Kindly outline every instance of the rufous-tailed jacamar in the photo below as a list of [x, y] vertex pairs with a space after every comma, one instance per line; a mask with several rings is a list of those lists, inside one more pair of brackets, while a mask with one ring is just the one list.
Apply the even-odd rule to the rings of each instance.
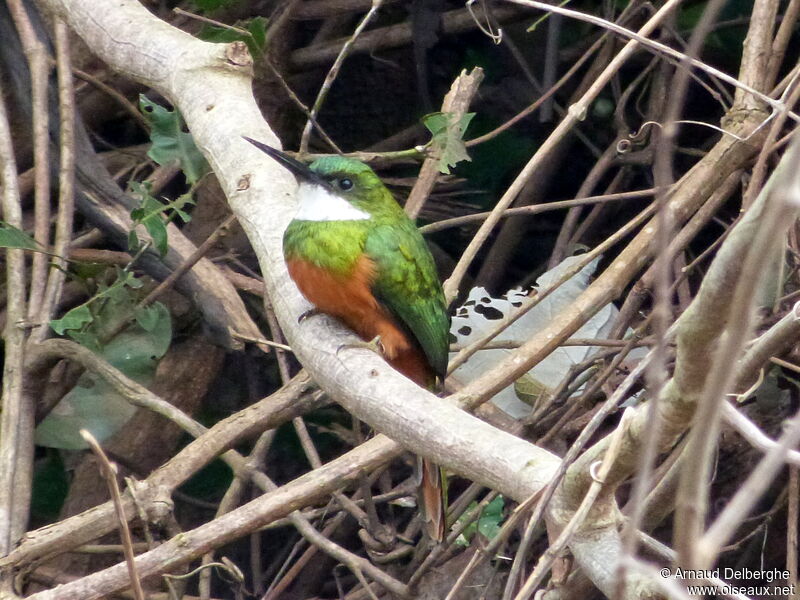
[[[367, 342], [379, 337], [382, 353], [392, 367], [422, 387], [433, 391], [446, 375], [450, 324], [443, 292], [430, 251], [418, 230], [373, 170], [363, 162], [340, 156], [324, 157], [307, 166], [282, 152], [252, 139], [244, 138], [288, 169], [298, 180], [298, 210], [283, 236], [283, 247], [288, 271], [302, 293], [319, 311], [336, 317]], [[442, 540], [445, 529], [445, 504], [439, 467], [423, 460], [421, 491], [427, 530], [434, 539]]]

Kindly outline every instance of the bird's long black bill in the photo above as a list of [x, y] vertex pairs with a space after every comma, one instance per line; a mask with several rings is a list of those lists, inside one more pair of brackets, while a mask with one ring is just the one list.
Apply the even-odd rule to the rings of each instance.
[[317, 184], [326, 188], [330, 188], [329, 184], [315, 173], [306, 165], [279, 150], [246, 136], [241, 136], [247, 141], [263, 152], [271, 157], [288, 170], [300, 181]]

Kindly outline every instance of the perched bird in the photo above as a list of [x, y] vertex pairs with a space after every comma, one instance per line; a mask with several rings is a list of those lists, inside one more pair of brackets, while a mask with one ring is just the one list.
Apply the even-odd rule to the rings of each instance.
[[[298, 180], [298, 211], [284, 234], [283, 245], [288, 271], [301, 292], [319, 311], [337, 318], [367, 342], [378, 338], [383, 355], [392, 367], [422, 387], [435, 392], [447, 371], [450, 322], [442, 289], [430, 251], [418, 230], [371, 168], [360, 161], [338, 156], [321, 158], [308, 166], [269, 146], [245, 137], [252, 144], [270, 156], [291, 172]], [[440, 469], [425, 459], [422, 463], [421, 495], [428, 532], [437, 541], [443, 539], [445, 528], [445, 500]]]

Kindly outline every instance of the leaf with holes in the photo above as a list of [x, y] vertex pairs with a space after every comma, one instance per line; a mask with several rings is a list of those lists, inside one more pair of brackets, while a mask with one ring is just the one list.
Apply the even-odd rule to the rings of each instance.
[[208, 170], [207, 162], [195, 144], [191, 134], [184, 130], [184, 124], [181, 115], [175, 110], [169, 110], [149, 100], [143, 93], [140, 97], [140, 108], [151, 128], [150, 135], [152, 145], [147, 155], [160, 165], [164, 166], [177, 162], [180, 166], [190, 184], [195, 184]]
[[450, 169], [455, 166], [458, 162], [471, 160], [467, 152], [463, 139], [464, 134], [475, 113], [467, 113], [459, 119], [452, 113], [436, 112], [423, 117], [423, 122], [432, 135], [431, 145], [433, 149], [434, 156], [438, 157], [438, 170], [444, 174], [450, 174]]

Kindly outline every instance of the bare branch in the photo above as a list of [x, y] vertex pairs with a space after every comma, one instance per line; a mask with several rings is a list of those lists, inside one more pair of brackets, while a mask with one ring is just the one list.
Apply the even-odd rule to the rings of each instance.
[[[30, 398], [23, 393], [23, 381], [25, 353], [25, 332], [22, 326], [26, 317], [25, 291], [26, 287], [25, 260], [22, 250], [9, 248], [6, 253], [6, 315], [4, 337], [4, 360], [2, 390], [2, 410], [0, 414], [0, 556], [6, 556], [24, 533], [28, 518], [33, 452], [33, 407]], [[5, 102], [0, 83], [0, 181], [2, 185], [2, 218], [13, 227], [22, 228], [22, 216], [17, 179], [17, 170]], [[0, 593], [10, 591], [10, 581], [4, 578], [0, 582]]]

